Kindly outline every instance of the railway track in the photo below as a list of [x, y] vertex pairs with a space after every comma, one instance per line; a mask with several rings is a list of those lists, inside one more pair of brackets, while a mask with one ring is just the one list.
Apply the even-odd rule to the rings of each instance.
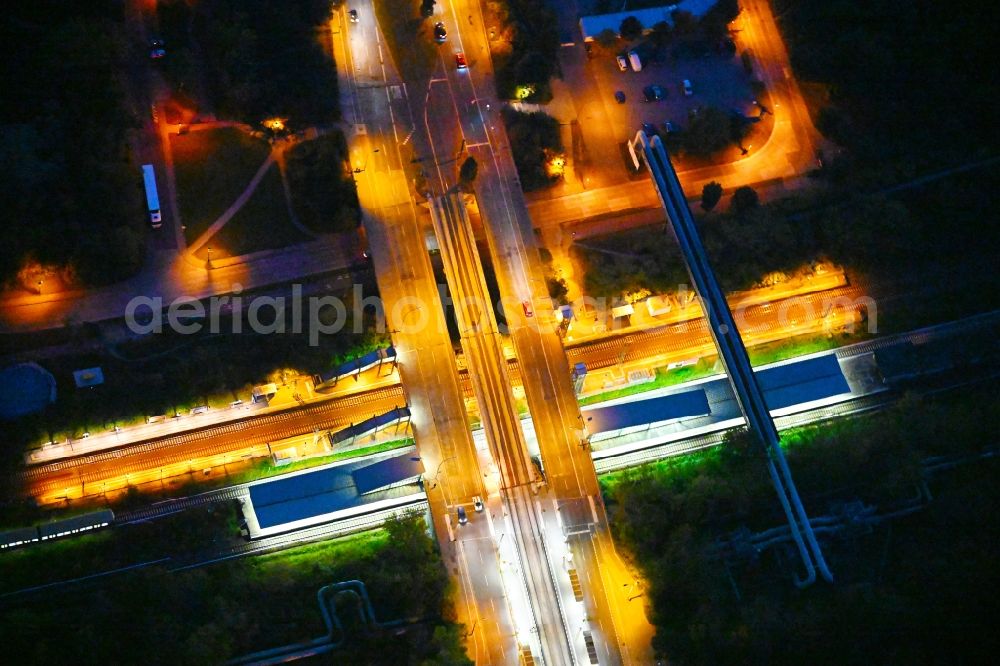
[[211, 491], [193, 496], [162, 501], [143, 508], [132, 511], [120, 513], [115, 522], [117, 524], [126, 524], [147, 521], [213, 503], [234, 500], [240, 500], [247, 496], [248, 490], [247, 484], [238, 485]]
[[[108, 473], [98, 467], [103, 463], [113, 463], [118, 474], [137, 474], [190, 460], [240, 454], [234, 461], [269, 455], [268, 443], [313, 430], [338, 429], [358, 420], [360, 411], [370, 406], [373, 413], [388, 406], [402, 406], [405, 400], [402, 388], [398, 384], [306, 406], [186, 432], [158, 439], [28, 467], [20, 472], [16, 480], [39, 491], [54, 492], [63, 487], [86, 486], [103, 482]], [[671, 332], [672, 326], [662, 326], [567, 350], [570, 362], [579, 362], [585, 349], [588, 366], [596, 368], [620, 363], [625, 349], [624, 358], [641, 358], [649, 347], [668, 351], [686, 343]], [[940, 335], [951, 335], [1000, 325], [1000, 310], [965, 319], [892, 336], [870, 340], [839, 349], [835, 354], [842, 359], [871, 353], [902, 342], [918, 343]], [[508, 363], [513, 382], [519, 383], [518, 363], [512, 358]], [[463, 375], [463, 387], [466, 397], [472, 397], [471, 383]], [[704, 333], [706, 346], [712, 345], [706, 329]], [[687, 321], [688, 326], [704, 325]], [[765, 304], [753, 308], [764, 309]]]
[[[395, 400], [402, 404], [403, 394], [401, 387], [397, 385], [373, 390], [300, 408], [293, 408], [277, 413], [250, 417], [244, 420], [213, 426], [90, 454], [83, 455], [28, 467], [18, 475], [21, 480], [30, 481], [55, 473], [102, 462], [118, 462], [125, 458], [139, 454], [149, 454], [189, 445], [196, 442], [228, 438], [243, 434], [241, 441], [246, 445], [264, 445], [268, 442], [299, 434], [304, 430], [299, 426], [283, 429], [282, 425], [308, 421], [310, 428], [325, 430], [327, 426], [333, 427], [344, 421], [349, 413], [352, 420], [357, 420], [357, 413], [367, 405], [373, 405]], [[204, 454], [199, 449], [199, 455], [209, 455], [227, 452], [225, 447], [216, 446], [204, 449]]]

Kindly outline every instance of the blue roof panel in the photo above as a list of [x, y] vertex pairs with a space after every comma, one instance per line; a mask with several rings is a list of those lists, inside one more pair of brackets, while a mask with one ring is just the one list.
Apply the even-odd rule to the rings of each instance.
[[703, 416], [711, 412], [704, 388], [645, 400], [625, 403], [613, 406], [582, 410], [588, 432], [594, 434], [670, 420], [694, 416]]
[[359, 494], [365, 494], [419, 476], [424, 470], [422, 463], [415, 453], [408, 453], [404, 455], [396, 456], [353, 470], [352, 475]]
[[342, 466], [318, 470], [314, 472], [289, 476], [249, 487], [250, 496], [259, 524], [262, 529], [348, 508], [357, 503], [357, 493], [349, 469]]
[[850, 392], [850, 388], [834, 353], [817, 357], [756, 372], [757, 377], [769, 409], [774, 410]]

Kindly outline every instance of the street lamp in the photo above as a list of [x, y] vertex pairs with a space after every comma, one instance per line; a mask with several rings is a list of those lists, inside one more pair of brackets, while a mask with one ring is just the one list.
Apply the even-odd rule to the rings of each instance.
[[[432, 490], [437, 484], [437, 478], [441, 470], [445, 463], [458, 457], [457, 454], [446, 458], [440, 462], [434, 474], [429, 476], [424, 475], [424, 480], [429, 479], [435, 484], [431, 486]], [[422, 460], [420, 456], [413, 456], [410, 460], [416, 461], [420, 461]]]
[[365, 171], [367, 164], [368, 159], [372, 153], [377, 153], [381, 151], [377, 148], [374, 148], [370, 153], [366, 154], [364, 163], [359, 167], [355, 167], [353, 170], [354, 173], [361, 173]]

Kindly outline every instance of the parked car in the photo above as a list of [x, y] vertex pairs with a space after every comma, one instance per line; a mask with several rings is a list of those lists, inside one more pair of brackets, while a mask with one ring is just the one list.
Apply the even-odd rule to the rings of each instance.
[[355, 23], [359, 23], [359, 17], [357, 9], [351, 9], [348, 13], [349, 18], [350, 22]]
[[646, 102], [659, 101], [665, 99], [667, 92], [663, 86], [657, 85], [652, 85], [644, 87], [643, 91], [644, 98]]
[[457, 507], [457, 517], [459, 525], [463, 525], [467, 523], [468, 519], [467, 514], [464, 507]]
[[689, 96], [693, 95], [693, 88], [690, 80], [685, 79], [682, 83], [683, 91], [685, 96]]
[[628, 62], [624, 55], [616, 55], [616, 61], [620, 71], [624, 72], [628, 70]]
[[475, 512], [482, 512], [484, 509], [484, 502], [480, 496], [475, 496], [473, 500], [473, 504]]
[[455, 57], [457, 69], [464, 69], [468, 67], [466, 58], [463, 52], [459, 52], [455, 54]]
[[626, 100], [626, 96], [624, 92], [619, 90], [614, 93], [614, 97], [619, 104], [624, 104]]
[[679, 129], [672, 121], [668, 120], [663, 123], [664, 129], [666, 133], [675, 133], [679, 131]]
[[442, 22], [437, 22], [434, 27], [434, 38], [436, 42], [441, 43], [445, 42], [447, 37], [446, 28]]
[[647, 122], [642, 124], [642, 130], [650, 139], [654, 136], [658, 136], [658, 131], [655, 125]]
[[639, 55], [636, 50], [632, 50], [628, 52], [628, 59], [631, 66], [633, 70], [637, 72], [642, 70], [642, 62]]

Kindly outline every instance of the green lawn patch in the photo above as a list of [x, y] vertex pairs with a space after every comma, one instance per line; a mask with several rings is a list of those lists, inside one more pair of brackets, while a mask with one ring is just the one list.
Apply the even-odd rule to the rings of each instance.
[[269, 145], [263, 140], [256, 138], [237, 128], [228, 127], [170, 136], [174, 161], [178, 203], [188, 243], [194, 241], [230, 206], [245, 189], [270, 152]]
[[773, 363], [809, 354], [836, 348], [859, 341], [864, 336], [860, 333], [857, 334], [843, 334], [834, 336], [820, 335], [812, 335], [798, 336], [784, 340], [755, 346], [748, 349], [751, 364], [756, 367]]
[[580, 405], [584, 406], [641, 393], [702, 378], [716, 373], [713, 362], [702, 359], [695, 365], [672, 369], [661, 367], [655, 369], [655, 376], [653, 381], [628, 386], [584, 397], [579, 400]]
[[227, 476], [221, 485], [232, 485], [249, 482], [300, 470], [307, 469], [339, 461], [387, 452], [413, 445], [413, 440], [407, 438], [339, 452], [326, 456], [317, 457], [276, 466], [269, 458], [258, 462], [252, 469]]
[[246, 203], [210, 241], [196, 255], [207, 259], [207, 246], [211, 246], [213, 259], [240, 255], [263, 250], [279, 248], [307, 241], [312, 239], [300, 231], [292, 224], [288, 212], [287, 203], [279, 169], [276, 164], [270, 168]]
[[287, 154], [287, 173], [294, 211], [301, 222], [315, 233], [350, 232], [355, 230], [360, 220], [360, 213], [355, 182], [349, 174], [347, 160], [348, 150], [344, 134], [338, 129], [313, 140], [296, 144]]

